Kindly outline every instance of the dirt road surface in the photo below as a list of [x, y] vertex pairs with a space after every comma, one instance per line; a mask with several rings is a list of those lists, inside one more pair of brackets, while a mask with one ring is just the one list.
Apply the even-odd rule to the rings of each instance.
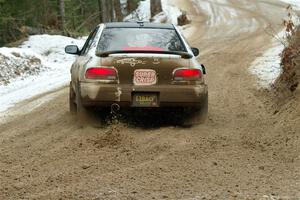
[[271, 38], [265, 31], [270, 23], [277, 31], [285, 12], [285, 5], [272, 0], [202, 0], [177, 0], [173, 2], [189, 13], [192, 20], [192, 26], [188, 36], [191, 43], [201, 49], [200, 61], [206, 65], [208, 74], [207, 79], [209, 87], [209, 119], [205, 124], [189, 128], [172, 126], [171, 118], [144, 115], [144, 119], [134, 120], [132, 116], [128, 116], [119, 123], [100, 127], [90, 126], [79, 126], [76, 120], [69, 114], [67, 101], [68, 89], [63, 88], [21, 103], [11, 110], [6, 122], [0, 125], [0, 199], [151, 199], [181, 199], [185, 200], [200, 199], [300, 199], [300, 149], [299, 93], [284, 106], [279, 109], [274, 105], [266, 93], [257, 90], [255, 77], [249, 74], [248, 67], [270, 44]]

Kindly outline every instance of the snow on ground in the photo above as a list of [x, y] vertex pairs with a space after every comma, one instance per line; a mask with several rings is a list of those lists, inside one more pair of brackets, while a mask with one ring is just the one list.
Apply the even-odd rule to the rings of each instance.
[[36, 65], [38, 65], [38, 71], [31, 74], [23, 74], [20, 76], [11, 76], [10, 83], [6, 85], [0, 84], [0, 112], [2, 112], [13, 106], [18, 102], [25, 100], [45, 92], [49, 91], [67, 84], [70, 76], [69, 73], [70, 67], [75, 58], [74, 56], [65, 54], [64, 51], [64, 47], [69, 44], [76, 44], [81, 47], [84, 43], [84, 39], [77, 39], [61, 36], [39, 35], [32, 36], [18, 48], [0, 48], [0, 54], [6, 57], [7, 63], [6, 67], [13, 69], [14, 72], [19, 66], [14, 64], [16, 60], [21, 63], [31, 62], [26, 60], [28, 57], [36, 59]]
[[[163, 12], [158, 14], [159, 15], [154, 16], [153, 21], [154, 22], [165, 22], [170, 23], [177, 24], [177, 19], [182, 13], [182, 11], [174, 5], [173, 4], [172, 0], [161, 0]], [[144, 0], [146, 1], [141, 1], [137, 9], [129, 15], [123, 19], [125, 20], [123, 21], [137, 21], [137, 20], [141, 21], [145, 21], [149, 22], [151, 18], [150, 5], [150, 0]]]
[[161, 1], [162, 3], [162, 8], [165, 14], [168, 18], [168, 22], [170, 23], [177, 24], [177, 19], [182, 13], [182, 12], [177, 6], [173, 4], [175, 2], [171, 0], [163, 0]]
[[[277, 39], [273, 38], [272, 42], [272, 46], [260, 57], [259, 57], [252, 63], [250, 68], [250, 72], [258, 77], [258, 86], [264, 88], [269, 88], [275, 81], [280, 74], [282, 70], [280, 63], [281, 63], [281, 59], [280, 55], [284, 49], [284, 45]], [[278, 34], [281, 38], [286, 33], [283, 31]]]
[[24, 77], [32, 75], [36, 75], [40, 73], [42, 71], [47, 69], [47, 67], [44, 67], [41, 62], [41, 58], [36, 54], [34, 52], [17, 48], [0, 48], [0, 85], [6, 85], [10, 83], [10, 80], [12, 80], [20, 76]]
[[292, 5], [294, 9], [299, 10], [300, 10], [300, 0], [281, 0], [281, 1], [286, 3]]
[[[161, 0], [163, 12], [160, 13], [153, 17], [153, 21], [151, 22], [158, 23], [171, 23], [175, 25], [179, 24], [178, 23], [177, 18], [184, 13], [183, 12], [183, 11], [178, 8], [173, 0]], [[136, 20], [150, 22], [151, 18], [150, 5], [150, 0], [144, 0], [146, 1], [141, 1], [140, 4], [136, 10], [132, 13], [126, 17], [125, 16], [124, 21], [138, 21]], [[189, 35], [193, 32], [192, 31], [190, 24], [188, 25], [178, 27], [179, 29], [184, 35], [186, 37], [191, 36]]]
[[[270, 86], [274, 83], [281, 73], [282, 72], [281, 61], [281, 56], [280, 56], [285, 47], [283, 43], [286, 39], [286, 34], [285, 30], [282, 30], [281, 32], [277, 34], [276, 38], [273, 38], [271, 45], [271, 47], [266, 51], [265, 51], [263, 55], [255, 60], [251, 65], [250, 68], [250, 72], [258, 77], [258, 86], [264, 88], [270, 88]], [[280, 0], [284, 2], [292, 5], [294, 10], [300, 10], [300, 0]], [[296, 16], [292, 16], [292, 21], [293, 19], [294, 24], [300, 24], [300, 19]]]
[[[203, 0], [193, 0], [194, 6], [198, 13], [204, 12], [208, 18], [206, 24], [212, 28], [217, 28], [220, 26], [224, 26], [224, 34], [230, 35], [243, 33], [246, 32], [254, 32], [258, 27], [257, 21], [253, 18], [241, 18], [242, 15], [240, 10], [234, 8], [232, 2], [228, 0], [215, 0], [211, 1]], [[251, 4], [245, 4], [245, 7], [251, 7]], [[212, 31], [212, 34], [208, 37], [214, 36]], [[246, 28], [240, 28], [244, 26]]]
[[146, 0], [144, 1], [140, 1], [139, 4], [138, 8], [126, 17], [125, 16], [124, 21], [150, 21], [151, 16], [150, 7], [150, 0]]

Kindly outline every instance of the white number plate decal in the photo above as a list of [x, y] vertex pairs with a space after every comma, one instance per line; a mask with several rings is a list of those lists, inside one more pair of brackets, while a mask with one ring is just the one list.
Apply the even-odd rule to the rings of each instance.
[[134, 81], [133, 79], [134, 85], [141, 85], [143, 86], [148, 85], [152, 85], [156, 84], [157, 80], [156, 72], [154, 70], [146, 69], [139, 69], [134, 71]]

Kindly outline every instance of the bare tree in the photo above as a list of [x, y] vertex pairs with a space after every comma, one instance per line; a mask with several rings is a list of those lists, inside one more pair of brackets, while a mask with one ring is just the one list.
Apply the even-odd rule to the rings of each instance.
[[101, 0], [98, 0], [98, 8], [99, 14], [99, 18], [100, 22], [99, 20], [100, 23], [103, 22], [103, 18], [102, 11], [103, 8], [102, 7]]
[[162, 7], [161, 0], [151, 0], [150, 6], [151, 8], [151, 17], [153, 17], [157, 14], [161, 12], [162, 12]]
[[128, 14], [133, 11], [135, 6], [134, 7], [134, 2], [131, 0], [127, 0], [127, 4], [126, 9], [127, 7], [127, 14]]
[[64, 0], [58, 0], [59, 12], [59, 22], [60, 28], [64, 33], [65, 29], [65, 4]]
[[123, 16], [121, 8], [120, 0], [98, 0], [98, 4], [100, 15], [100, 22], [107, 22], [118, 21], [122, 21]]
[[108, 22], [108, 18], [107, 9], [106, 10], [107, 6], [107, 2], [106, 1], [108, 0], [98, 0], [100, 12], [101, 12], [101, 19], [102, 21], [100, 22]]
[[112, 15], [113, 15], [112, 12], [113, 14], [112, 7], [112, 0], [106, 0], [106, 6], [104, 10], [106, 10], [106, 14], [107, 20], [106, 22], [111, 22], [113, 18]]
[[120, 0], [113, 0], [114, 4], [114, 12], [116, 19], [116, 21], [120, 22], [121, 20], [122, 22], [123, 17], [122, 10], [121, 12], [121, 7]]

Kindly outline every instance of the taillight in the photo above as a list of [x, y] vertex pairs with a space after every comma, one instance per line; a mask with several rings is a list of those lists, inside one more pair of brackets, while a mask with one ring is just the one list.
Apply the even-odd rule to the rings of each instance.
[[178, 69], [174, 71], [174, 80], [177, 81], [194, 81], [201, 80], [202, 78], [202, 73], [200, 69]]
[[86, 74], [85, 72], [85, 77], [89, 79], [93, 79], [108, 80], [117, 80], [117, 72], [115, 68], [109, 67], [94, 67], [96, 68], [91, 68], [87, 69]]

